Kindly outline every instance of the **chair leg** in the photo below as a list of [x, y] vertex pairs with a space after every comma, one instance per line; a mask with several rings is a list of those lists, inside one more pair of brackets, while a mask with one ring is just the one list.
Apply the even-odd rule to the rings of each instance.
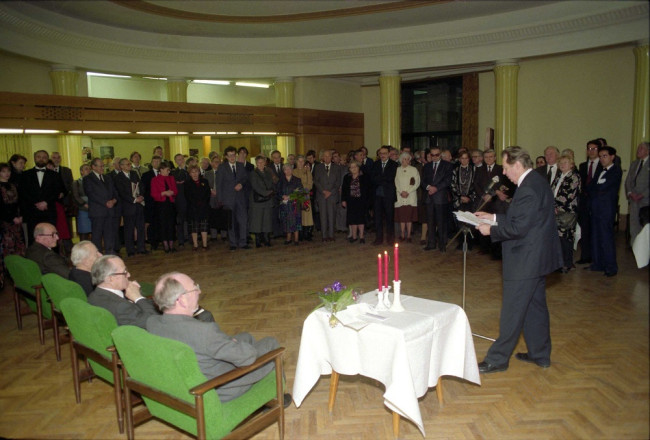
[[40, 286], [35, 286], [35, 292], [37, 307], [37, 319], [39, 335], [40, 344], [44, 346], [44, 323], [42, 305], [42, 300], [40, 290]]
[[120, 372], [124, 370], [118, 367], [117, 359], [117, 355], [114, 351], [112, 354], [114, 388], [115, 400], [119, 432], [122, 434], [124, 433], [124, 412], [126, 411], [130, 412], [131, 408], [126, 406], [123, 398], [122, 387], [124, 382]]
[[132, 407], [131, 396], [131, 392], [126, 381], [128, 375], [124, 373], [124, 369], [122, 369], [122, 373], [123, 385], [123, 396], [125, 400], [125, 405], [124, 409], [126, 414], [127, 432], [127, 436], [128, 440], [134, 440], [134, 429]]
[[13, 295], [15, 308], [18, 328], [20, 330], [22, 330], [22, 319], [21, 306], [19, 296], [15, 286], [14, 287]]
[[393, 427], [393, 431], [394, 437], [396, 440], [399, 436], [399, 429], [400, 415], [396, 412], [393, 411], [392, 415]]
[[442, 377], [443, 376], [439, 377], [436, 387], [436, 392], [439, 403], [441, 406], [443, 403], [443, 392], [442, 381]]
[[73, 378], [73, 382], [75, 391], [75, 395], [77, 404], [81, 403], [80, 390], [79, 363], [78, 365], [79, 361], [77, 351], [76, 351], [73, 337], [71, 336], [70, 344], [71, 352], [71, 363]]
[[53, 335], [54, 339], [55, 351], [57, 361], [61, 361], [61, 346], [59, 338], [59, 325], [58, 321], [57, 316], [54, 311], [54, 307], [51, 308], [53, 327]]
[[333, 409], [339, 380], [339, 374], [333, 370], [331, 377], [329, 393], [328, 408], [329, 412], [331, 413]]

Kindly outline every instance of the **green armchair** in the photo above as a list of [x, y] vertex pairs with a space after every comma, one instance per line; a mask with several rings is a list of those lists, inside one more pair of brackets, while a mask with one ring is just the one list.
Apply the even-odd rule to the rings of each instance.
[[[221, 376], [207, 380], [200, 370], [195, 354], [191, 347], [181, 342], [151, 334], [140, 328], [132, 326], [120, 326], [112, 332], [113, 340], [124, 366], [122, 371], [126, 404], [127, 435], [130, 440], [134, 438], [134, 426], [152, 417], [159, 418], [201, 439], [238, 439], [247, 438], [272, 423], [278, 421], [280, 438], [284, 435], [283, 381], [282, 364], [283, 346], [259, 358], [250, 366], [235, 369]], [[214, 388], [235, 379], [273, 360], [276, 368], [240, 397], [224, 403], [220, 402], [217, 392]], [[130, 391], [135, 391], [142, 396], [148, 411], [134, 416], [130, 408]]]
[[[52, 327], [51, 310], [43, 305], [47, 300], [46, 293], [41, 283], [41, 274], [40, 269], [37, 264], [33, 261], [17, 255], [8, 255], [5, 259], [5, 263], [8, 271], [14, 282], [14, 291], [13, 296], [18, 328], [22, 330], [22, 316], [28, 314], [33, 313], [37, 315], [37, 319], [40, 343], [44, 345], [44, 330]], [[25, 310], [21, 305], [19, 295], [24, 299], [30, 310]]]
[[[77, 404], [81, 402], [80, 381], [89, 380], [96, 376], [113, 385], [118, 423], [120, 433], [124, 432], [124, 422], [123, 401], [119, 371], [120, 361], [114, 348], [111, 333], [117, 326], [114, 316], [105, 309], [88, 304], [86, 300], [75, 298], [65, 298], [60, 302], [60, 307], [71, 334], [70, 340], [72, 373], [76, 399]], [[80, 358], [85, 358], [86, 369], [79, 371], [79, 362]]]
[[66, 298], [76, 298], [83, 301], [87, 301], [86, 295], [82, 287], [75, 282], [62, 278], [59, 274], [50, 273], [42, 276], [42, 284], [45, 288], [49, 300], [52, 319], [53, 335], [57, 361], [61, 361], [61, 344], [69, 341], [69, 335], [59, 335], [59, 327], [66, 323], [60, 310], [60, 304]]

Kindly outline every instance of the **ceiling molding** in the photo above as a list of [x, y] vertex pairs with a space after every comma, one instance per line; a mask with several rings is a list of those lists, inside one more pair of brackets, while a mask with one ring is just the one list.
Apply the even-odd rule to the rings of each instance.
[[[388, 70], [424, 69], [475, 63], [484, 63], [505, 58], [523, 58], [625, 43], [648, 38], [648, 21], [649, 7], [647, 2], [615, 2], [599, 9], [600, 1], [578, 15], [572, 1], [535, 10], [546, 13], [545, 19], [514, 20], [508, 26], [480, 29], [469, 19], [453, 33], [444, 32], [455, 24], [415, 26], [407, 29], [393, 29], [376, 32], [372, 31], [333, 36], [298, 39], [285, 38], [244, 40], [250, 43], [248, 50], [233, 50], [231, 45], [218, 38], [179, 37], [175, 47], [158, 47], [145, 44], [128, 44], [112, 39], [76, 33], [76, 29], [57, 27], [30, 18], [0, 3], [0, 48], [51, 63], [75, 65], [83, 69], [145, 75], [198, 77], [203, 78], [300, 76], [333, 75], [351, 73], [373, 73]], [[523, 17], [529, 11], [518, 11], [501, 20]], [[344, 47], [332, 47], [331, 43], [348, 42]], [[404, 34], [409, 41], [401, 41], [393, 36]], [[562, 9], [549, 20], [553, 7]], [[567, 8], [573, 8], [573, 15], [566, 15]], [[314, 42], [323, 42], [317, 48]]]
[[150, 14], [154, 14], [171, 18], [206, 22], [246, 24], [257, 23], [283, 23], [340, 18], [352, 16], [391, 12], [448, 2], [454, 0], [420, 0], [392, 1], [370, 5], [318, 11], [314, 12], [270, 15], [231, 15], [202, 13], [179, 9], [166, 7], [143, 0], [110, 0], [111, 2], [127, 8]]

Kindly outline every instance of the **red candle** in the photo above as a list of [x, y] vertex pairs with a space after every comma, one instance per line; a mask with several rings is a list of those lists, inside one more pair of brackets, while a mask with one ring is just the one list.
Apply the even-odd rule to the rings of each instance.
[[378, 291], [381, 291], [383, 286], [382, 283], [382, 258], [381, 254], [378, 254]]
[[394, 280], [399, 281], [399, 244], [395, 242], [394, 249]]
[[388, 287], [388, 256], [387, 251], [384, 251], [384, 286]]

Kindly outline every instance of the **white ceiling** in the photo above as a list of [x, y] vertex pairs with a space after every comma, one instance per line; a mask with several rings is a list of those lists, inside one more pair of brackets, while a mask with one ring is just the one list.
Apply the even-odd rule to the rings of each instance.
[[0, 49], [56, 64], [72, 66], [86, 70], [157, 76], [224, 79], [322, 76], [375, 81], [379, 72], [396, 71], [406, 75], [424, 75], [489, 68], [495, 61], [547, 55], [629, 43], [648, 38], [648, 2], [642, 0], [620, 1], [408, 1], [253, 1], [226, 1], [61, 0], [57, 1], [0, 1]]

